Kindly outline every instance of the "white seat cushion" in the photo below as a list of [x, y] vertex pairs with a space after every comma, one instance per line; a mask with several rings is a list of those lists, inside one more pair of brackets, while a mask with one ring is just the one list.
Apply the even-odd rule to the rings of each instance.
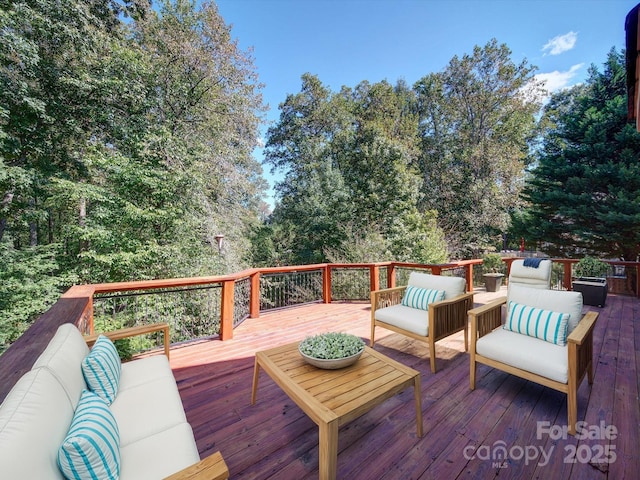
[[506, 330], [501, 327], [478, 339], [476, 343], [476, 352], [483, 356], [544, 377], [566, 384], [568, 380], [568, 347], [556, 345], [536, 338]]
[[127, 390], [161, 378], [168, 378], [175, 382], [167, 357], [164, 355], [154, 355], [143, 359], [139, 359], [122, 363], [120, 380], [118, 392], [126, 391]]
[[121, 473], [120, 480], [157, 480], [168, 476], [199, 461], [200, 458], [190, 425], [185, 422], [125, 446], [121, 447]]
[[414, 333], [421, 336], [428, 336], [428, 310], [416, 309], [399, 304], [379, 309], [375, 311], [375, 319], [380, 321]]
[[[122, 447], [139, 440], [165, 430], [181, 423], [186, 422], [186, 418], [180, 396], [174, 378], [164, 377], [133, 387], [119, 391], [116, 398], [110, 407], [117, 421], [120, 431], [120, 443]], [[140, 359], [135, 362], [143, 362], [147, 359]]]

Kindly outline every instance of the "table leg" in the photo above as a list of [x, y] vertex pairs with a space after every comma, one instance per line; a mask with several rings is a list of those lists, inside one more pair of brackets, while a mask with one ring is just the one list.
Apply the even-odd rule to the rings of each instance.
[[335, 480], [337, 472], [338, 437], [338, 421], [336, 420], [327, 423], [321, 422], [319, 425], [319, 480]]
[[252, 387], [251, 401], [251, 405], [255, 405], [258, 383], [258, 382], [260, 367], [257, 357], [255, 358], [254, 367], [254, 371]]
[[419, 437], [423, 437], [423, 423], [421, 407], [421, 396], [420, 375], [416, 375], [414, 378], [414, 391], [416, 406], [417, 435]]

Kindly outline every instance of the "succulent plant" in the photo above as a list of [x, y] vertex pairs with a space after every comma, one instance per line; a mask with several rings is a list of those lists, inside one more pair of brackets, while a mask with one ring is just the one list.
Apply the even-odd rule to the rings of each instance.
[[346, 333], [334, 332], [329, 332], [322, 334], [308, 337], [301, 341], [299, 345], [299, 351], [308, 356], [320, 359], [338, 359], [352, 356], [359, 353], [364, 349], [365, 343], [360, 337]]

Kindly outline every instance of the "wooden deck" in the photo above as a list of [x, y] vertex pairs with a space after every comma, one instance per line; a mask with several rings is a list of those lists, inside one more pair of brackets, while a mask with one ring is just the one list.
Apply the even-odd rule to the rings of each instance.
[[[424, 437], [416, 438], [414, 397], [409, 388], [339, 430], [338, 479], [435, 479], [480, 478], [611, 479], [636, 478], [640, 469], [640, 415], [639, 392], [640, 300], [632, 297], [609, 295], [606, 308], [586, 307], [601, 311], [595, 331], [593, 387], [585, 379], [578, 392], [578, 419], [586, 421], [594, 439], [560, 438], [538, 430], [538, 421], [545, 421], [549, 427], [561, 427], [567, 424], [566, 397], [558, 392], [480, 365], [475, 392], [469, 389], [469, 362], [460, 333], [436, 344], [438, 373], [430, 373], [428, 345], [382, 329], [377, 329], [375, 349], [421, 372]], [[308, 335], [328, 331], [346, 331], [370, 339], [370, 305], [333, 303], [310, 305], [268, 313], [257, 319], [249, 319], [235, 329], [232, 341], [211, 340], [171, 348], [171, 365], [202, 457], [220, 449], [230, 470], [231, 479], [318, 479], [318, 427], [262, 372], [256, 405], [250, 406], [251, 388], [255, 352], [301, 339]], [[477, 292], [476, 303], [486, 303], [492, 294]], [[602, 438], [614, 427], [618, 430], [614, 439]]]

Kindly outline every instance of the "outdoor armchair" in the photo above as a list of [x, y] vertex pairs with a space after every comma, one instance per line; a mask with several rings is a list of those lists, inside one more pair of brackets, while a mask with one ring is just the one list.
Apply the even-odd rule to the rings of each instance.
[[[476, 366], [481, 363], [567, 394], [568, 432], [575, 436], [577, 417], [577, 390], [586, 374], [589, 384], [593, 384], [593, 330], [599, 313], [593, 311], [582, 316], [582, 295], [578, 292], [544, 290], [511, 285], [508, 296], [469, 311], [471, 326], [470, 367], [470, 389], [475, 390]], [[504, 323], [502, 314], [505, 303], [508, 307]]]
[[371, 347], [375, 342], [375, 326], [382, 327], [429, 344], [430, 365], [432, 373], [436, 373], [435, 342], [458, 332], [464, 331], [465, 352], [468, 348], [468, 326], [467, 311], [473, 307], [473, 293], [466, 293], [466, 282], [464, 278], [425, 274], [412, 272], [409, 278], [408, 285], [371, 292]]

